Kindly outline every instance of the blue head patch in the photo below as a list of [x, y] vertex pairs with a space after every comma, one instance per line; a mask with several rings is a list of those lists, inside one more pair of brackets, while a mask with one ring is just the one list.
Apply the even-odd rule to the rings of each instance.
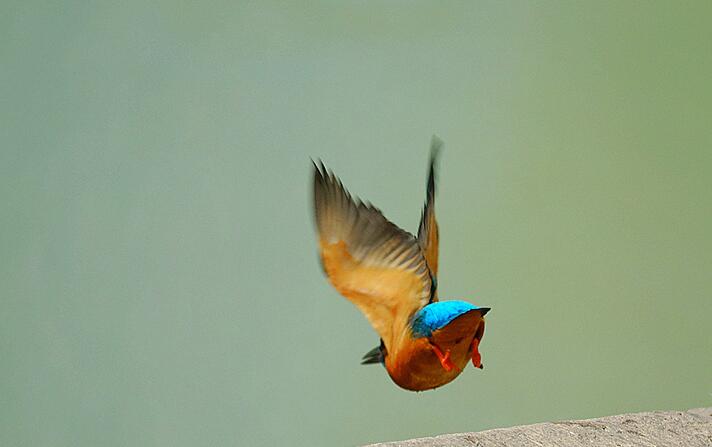
[[456, 318], [470, 311], [479, 308], [467, 302], [454, 300], [452, 301], [445, 301], [432, 303], [419, 310], [414, 316], [411, 324], [414, 337], [418, 338], [423, 337], [430, 337], [433, 331], [437, 330], [447, 325]]

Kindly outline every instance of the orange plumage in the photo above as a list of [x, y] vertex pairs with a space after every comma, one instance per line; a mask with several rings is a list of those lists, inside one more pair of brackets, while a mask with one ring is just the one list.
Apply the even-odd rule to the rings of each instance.
[[439, 236], [434, 209], [435, 183], [435, 161], [441, 142], [434, 137], [432, 147], [426, 202], [418, 232], [417, 238], [388, 221], [377, 208], [351, 197], [339, 180], [322, 165], [314, 167], [314, 205], [320, 252], [323, 268], [332, 285], [362, 311], [381, 338], [381, 347], [369, 353], [365, 363], [373, 363], [375, 359], [383, 363], [394, 382], [405, 389], [418, 391], [435, 388], [449, 382], [458, 376], [470, 358], [477, 367], [481, 367], [478, 345], [484, 333], [484, 315], [490, 309], [477, 307], [462, 301], [437, 301], [438, 240]]

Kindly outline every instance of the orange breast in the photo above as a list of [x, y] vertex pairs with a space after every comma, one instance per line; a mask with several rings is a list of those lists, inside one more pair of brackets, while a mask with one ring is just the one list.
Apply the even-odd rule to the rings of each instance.
[[[389, 354], [386, 358], [386, 368], [393, 381], [402, 388], [415, 391], [421, 391], [436, 388], [446, 384], [455, 379], [467, 365], [471, 357], [471, 348], [473, 340], [476, 336], [481, 339], [484, 332], [484, 321], [480, 315], [479, 311], [474, 310], [461, 315], [446, 326], [434, 332], [430, 338], [425, 337], [407, 340], [394, 355]], [[449, 351], [451, 359], [455, 366], [452, 370], [446, 371], [441, 364], [433, 348], [433, 343], [444, 352]]]

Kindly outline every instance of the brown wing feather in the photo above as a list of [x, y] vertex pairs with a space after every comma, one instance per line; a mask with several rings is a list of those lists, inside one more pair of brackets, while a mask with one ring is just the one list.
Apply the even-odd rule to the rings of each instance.
[[[438, 267], [439, 233], [438, 226], [435, 215], [435, 166], [442, 143], [442, 141], [434, 135], [431, 144], [431, 153], [427, 189], [426, 203], [424, 207], [418, 232], [418, 240], [433, 278], [437, 278]], [[437, 301], [437, 295], [435, 291], [433, 301]]]
[[324, 269], [330, 281], [339, 292], [351, 301], [362, 311], [389, 348], [395, 333], [405, 328], [412, 314], [428, 303], [430, 297], [431, 281], [427, 266], [415, 237], [388, 221], [377, 208], [351, 197], [337, 178], [322, 165], [314, 167], [314, 205], [321, 255]]

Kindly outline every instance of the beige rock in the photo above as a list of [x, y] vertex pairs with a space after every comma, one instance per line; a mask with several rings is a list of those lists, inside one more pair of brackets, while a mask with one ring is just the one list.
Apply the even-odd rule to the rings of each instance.
[[663, 446], [712, 447], [712, 408], [701, 408], [685, 411], [647, 412], [612, 416], [594, 419], [552, 422], [469, 433], [452, 434], [394, 442], [374, 444], [369, 447], [426, 447], [474, 447], [559, 446], [573, 447], [582, 446], [659, 447]]

